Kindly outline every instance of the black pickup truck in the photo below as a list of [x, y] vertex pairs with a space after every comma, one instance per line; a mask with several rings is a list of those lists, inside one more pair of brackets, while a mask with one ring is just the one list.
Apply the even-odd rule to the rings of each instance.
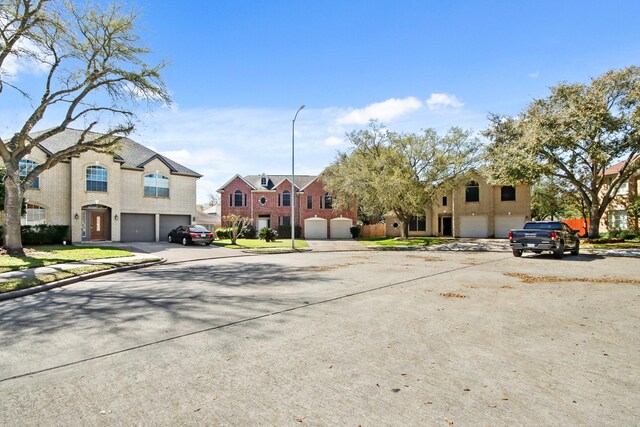
[[525, 223], [523, 229], [513, 230], [509, 232], [510, 245], [514, 256], [520, 257], [524, 251], [531, 251], [538, 254], [544, 251], [551, 251], [556, 258], [563, 258], [564, 252], [570, 250], [572, 255], [578, 255], [580, 243], [578, 235], [579, 231], [571, 229], [568, 225], [560, 221], [534, 221]]

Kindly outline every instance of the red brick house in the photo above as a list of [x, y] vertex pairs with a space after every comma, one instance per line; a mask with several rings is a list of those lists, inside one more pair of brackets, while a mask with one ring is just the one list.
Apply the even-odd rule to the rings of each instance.
[[[257, 230], [267, 227], [276, 229], [280, 226], [291, 226], [291, 176], [262, 174], [244, 176], [236, 175], [219, 189], [222, 218], [233, 213], [251, 218]], [[302, 227], [302, 236], [307, 239], [344, 239], [351, 238], [350, 229], [357, 222], [357, 211], [355, 207], [351, 210], [333, 211], [332, 196], [326, 191], [317, 176], [303, 175], [295, 175], [295, 225]]]

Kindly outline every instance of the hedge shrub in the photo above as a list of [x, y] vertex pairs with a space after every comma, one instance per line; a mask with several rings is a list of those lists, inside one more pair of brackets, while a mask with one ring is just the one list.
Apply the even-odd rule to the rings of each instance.
[[[52, 225], [43, 224], [34, 226], [26, 225], [21, 226], [22, 245], [28, 245], [62, 244], [65, 241], [70, 241], [69, 226], [65, 225]], [[3, 236], [3, 229], [0, 225], [0, 236]]]

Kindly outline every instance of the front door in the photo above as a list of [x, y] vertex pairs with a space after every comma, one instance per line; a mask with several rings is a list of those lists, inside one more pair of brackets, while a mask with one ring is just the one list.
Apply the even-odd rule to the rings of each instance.
[[440, 235], [443, 236], [451, 236], [452, 234], [452, 217], [442, 217], [441, 220], [441, 231]]
[[264, 228], [269, 228], [270, 226], [270, 217], [259, 217], [257, 226], [258, 224], [257, 230], [259, 231]]
[[90, 211], [91, 219], [91, 231], [90, 236], [91, 240], [106, 240], [106, 212], [102, 211]]

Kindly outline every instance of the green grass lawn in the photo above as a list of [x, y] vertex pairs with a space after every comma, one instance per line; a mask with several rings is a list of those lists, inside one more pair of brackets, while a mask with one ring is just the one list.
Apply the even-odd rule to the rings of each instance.
[[582, 247], [588, 248], [605, 249], [635, 249], [640, 248], [640, 240], [630, 240], [622, 242], [610, 243], [593, 243], [581, 242]]
[[27, 256], [23, 258], [6, 255], [0, 255], [0, 273], [10, 271], [21, 270], [52, 265], [77, 261], [83, 261], [95, 259], [122, 257], [134, 256], [131, 252], [124, 250], [111, 247], [78, 247], [67, 245], [48, 245], [44, 246], [36, 246], [29, 248], [24, 248]]
[[[237, 239], [236, 245], [232, 245], [230, 239], [225, 239], [223, 240], [214, 240], [212, 244], [223, 247], [234, 249], [254, 249], [258, 250], [283, 249], [291, 248], [291, 239], [279, 239], [274, 242], [266, 242], [261, 239]], [[295, 239], [295, 249], [303, 249], [308, 248], [308, 243], [304, 240]]]
[[91, 273], [110, 269], [115, 267], [128, 266], [148, 262], [149, 260], [138, 259], [130, 262], [119, 262], [117, 264], [102, 264], [78, 267], [62, 271], [57, 271], [52, 273], [40, 274], [35, 276], [8, 280], [0, 283], [0, 294], [13, 291], [30, 288], [36, 286], [64, 279]]
[[395, 247], [407, 247], [426, 246], [450, 242], [451, 240], [433, 237], [412, 237], [408, 239], [400, 239], [384, 237], [377, 238], [358, 239], [359, 242], [365, 245], [370, 246]]

